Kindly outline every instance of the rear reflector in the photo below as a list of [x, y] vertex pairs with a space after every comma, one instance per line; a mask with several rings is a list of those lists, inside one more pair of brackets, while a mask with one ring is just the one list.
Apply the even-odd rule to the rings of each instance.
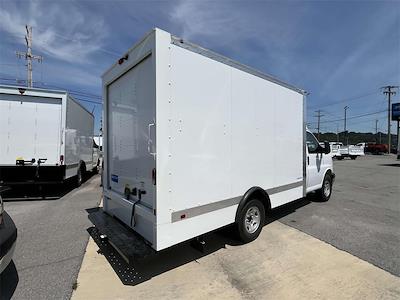
[[64, 159], [64, 155], [60, 155], [60, 164], [63, 165]]

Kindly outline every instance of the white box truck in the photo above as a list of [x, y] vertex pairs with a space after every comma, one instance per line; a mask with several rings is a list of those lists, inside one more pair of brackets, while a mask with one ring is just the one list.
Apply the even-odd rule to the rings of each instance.
[[33, 184], [38, 185], [56, 183], [60, 183], [67, 179], [75, 176], [77, 184], [80, 185], [85, 172], [91, 170], [97, 166], [97, 160], [93, 161], [93, 150], [94, 116], [79, 103], [72, 98], [66, 91], [62, 91], [12, 86], [0, 86], [0, 185], [12, 186], [22, 184]]
[[322, 148], [317, 140], [305, 127], [305, 95], [304, 91], [201, 47], [185, 41], [159, 29], [154, 29], [135, 45], [103, 75], [104, 119], [104, 211], [117, 218], [143, 237], [156, 250], [160, 250], [235, 222], [240, 238], [246, 242], [253, 240], [259, 235], [267, 213], [271, 209], [303, 197], [309, 192], [318, 190], [326, 201], [330, 198], [334, 176], [328, 142]]

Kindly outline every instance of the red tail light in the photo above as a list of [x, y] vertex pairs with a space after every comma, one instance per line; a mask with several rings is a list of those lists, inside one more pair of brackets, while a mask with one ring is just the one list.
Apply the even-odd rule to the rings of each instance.
[[60, 164], [63, 165], [64, 159], [64, 155], [60, 155]]
[[153, 185], [156, 185], [156, 168], [153, 168], [152, 171], [152, 181]]

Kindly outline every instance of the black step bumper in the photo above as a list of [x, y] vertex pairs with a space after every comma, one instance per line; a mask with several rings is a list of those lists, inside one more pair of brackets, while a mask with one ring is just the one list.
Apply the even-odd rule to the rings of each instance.
[[65, 177], [66, 165], [58, 166], [39, 166], [41, 167], [24, 165], [25, 166], [16, 166], [8, 165], [6, 166], [0, 166], [0, 184], [9, 186], [13, 185], [26, 184], [44, 184], [59, 183], [63, 181]]

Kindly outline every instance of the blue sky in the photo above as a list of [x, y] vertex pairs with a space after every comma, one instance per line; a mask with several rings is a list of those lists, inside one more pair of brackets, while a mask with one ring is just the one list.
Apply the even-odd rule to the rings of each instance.
[[[328, 131], [343, 130], [343, 118], [343, 107], [348, 104], [348, 129], [352, 131], [375, 131], [375, 118], [381, 131], [386, 131], [387, 101], [380, 88], [385, 85], [400, 85], [400, 1], [187, 1], [19, 1], [1, 0], [0, 8], [0, 83], [15, 84], [15, 78], [26, 79], [25, 62], [16, 58], [15, 50], [25, 50], [25, 23], [33, 26], [33, 52], [44, 57], [43, 64], [34, 63], [34, 79], [38, 86], [55, 86], [79, 92], [75, 97], [92, 101], [101, 101], [101, 74], [144, 34], [152, 28], [158, 27], [286, 81], [309, 91], [308, 102], [308, 119], [311, 129], [315, 127], [315, 110], [322, 109], [321, 130]], [[98, 126], [102, 106], [87, 102], [81, 102], [92, 111], [94, 106]], [[361, 118], [356, 116], [378, 112]], [[393, 102], [398, 102], [400, 97], [396, 95]]]

